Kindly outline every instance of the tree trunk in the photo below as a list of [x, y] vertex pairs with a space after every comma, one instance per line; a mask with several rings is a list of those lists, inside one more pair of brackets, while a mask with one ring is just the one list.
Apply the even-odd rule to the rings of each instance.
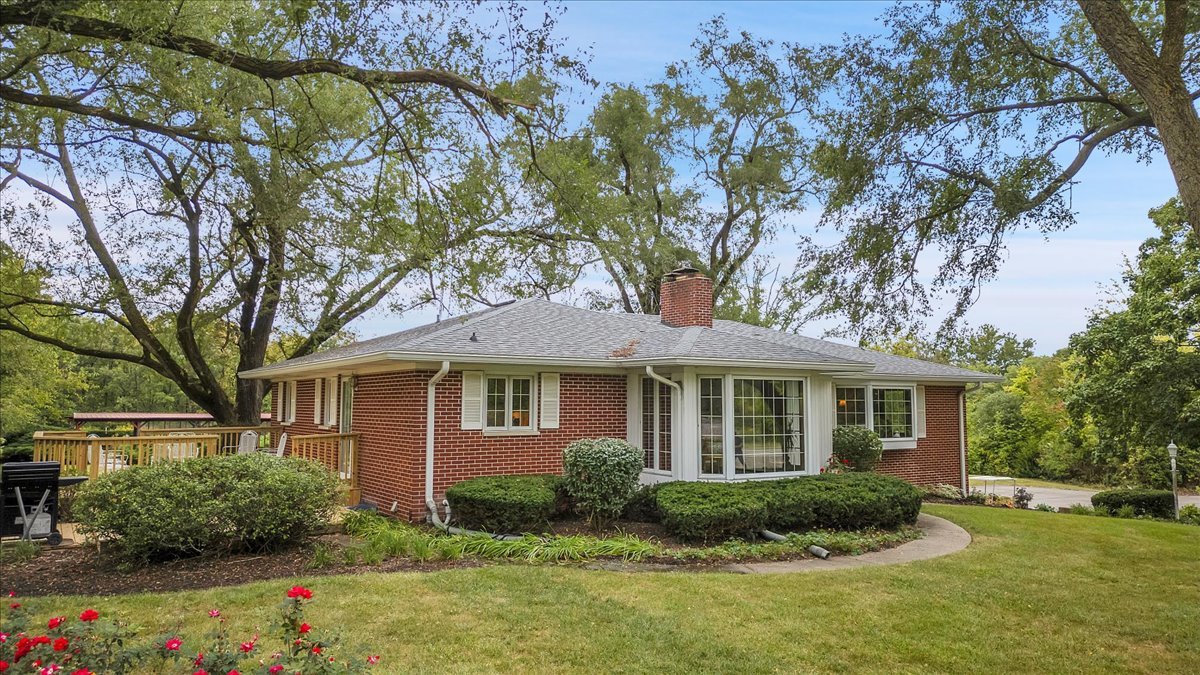
[[1161, 53], [1156, 54], [1134, 22], [1121, 0], [1079, 0], [1079, 4], [1101, 47], [1146, 103], [1173, 173], [1188, 220], [1194, 232], [1200, 238], [1200, 120], [1182, 75], [1181, 65], [1183, 38], [1186, 33], [1189, 9], [1187, 2], [1163, 0], [1164, 15]]

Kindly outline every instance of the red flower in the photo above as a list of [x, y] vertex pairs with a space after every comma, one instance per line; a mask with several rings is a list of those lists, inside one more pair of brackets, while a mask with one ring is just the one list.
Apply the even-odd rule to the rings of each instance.
[[281, 672], [284, 668], [284, 666], [280, 664], [276, 664], [269, 668], [269, 673], [273, 673], [272, 674]]
[[94, 621], [99, 618], [99, 613], [95, 610], [90, 608], [83, 611], [80, 615], [80, 619], [85, 622], [89, 622]]
[[69, 645], [69, 640], [64, 637], [60, 637], [55, 639], [52, 646], [54, 651], [59, 652], [66, 650]]
[[54, 629], [58, 627], [65, 621], [67, 617], [61, 616], [51, 618], [48, 622], [48, 629]]
[[39, 675], [52, 675], [60, 670], [62, 666], [52, 663], [51, 664], [43, 668], [39, 671]]
[[6, 642], [9, 635], [10, 634], [6, 633], [0, 632], [0, 644], [2, 644]]
[[299, 628], [299, 632], [303, 635], [311, 631], [311, 626], [307, 623], [302, 623]]
[[209, 675], [207, 671], [202, 669], [201, 670], [193, 671], [195, 672], [191, 675]]
[[313, 597], [312, 591], [302, 586], [293, 586], [287, 593], [287, 597], [293, 599], [298, 598], [302, 598], [307, 600]]
[[73, 671], [72, 675], [94, 675], [93, 672], [85, 668], [81, 668]]
[[254, 649], [255, 645], [254, 641], [248, 641], [240, 644], [240, 650], [244, 653], [249, 653]]
[[10, 609], [14, 609], [13, 610], [17, 609], [21, 607], [21, 603], [14, 603], [10, 604]]
[[313, 654], [320, 654], [322, 650], [319, 644], [317, 645], [313, 645], [312, 649], [311, 650]]
[[198, 653], [192, 664], [196, 667], [200, 667], [203, 662], [204, 657], [203, 653]]
[[43, 635], [37, 636], [32, 639], [33, 645], [44, 644], [51, 644], [51, 640], [48, 636]]
[[211, 609], [208, 614], [212, 618], [217, 618], [221, 615], [220, 611], [216, 609]]
[[368, 664], [373, 665], [377, 664], [381, 658], [377, 655], [372, 655], [367, 658]]
[[0, 672], [6, 671], [9, 667], [9, 663], [6, 661], [0, 660]]
[[235, 670], [232, 670], [228, 671], [227, 675], [240, 675], [239, 671]]
[[173, 637], [165, 641], [164, 648], [169, 651], [178, 651], [182, 644], [182, 640], [177, 637]]

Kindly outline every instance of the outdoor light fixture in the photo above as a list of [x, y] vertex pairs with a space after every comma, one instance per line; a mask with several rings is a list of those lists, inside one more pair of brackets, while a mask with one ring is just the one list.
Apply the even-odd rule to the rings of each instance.
[[1179, 507], [1177, 487], [1177, 465], [1178, 447], [1172, 440], [1167, 447], [1168, 454], [1170, 459], [1171, 467], [1172, 488], [1174, 504], [1174, 511], [1175, 519], [1179, 520]]

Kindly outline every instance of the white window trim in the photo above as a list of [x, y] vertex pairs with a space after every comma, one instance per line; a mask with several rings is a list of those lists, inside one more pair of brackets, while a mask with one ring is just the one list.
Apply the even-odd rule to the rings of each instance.
[[323, 409], [324, 413], [321, 422], [321, 428], [327, 429], [331, 428], [337, 424], [339, 385], [337, 375], [325, 378], [321, 388]]
[[899, 437], [881, 438], [885, 450], [916, 449], [919, 431], [917, 416], [919, 407], [918, 402], [918, 385], [906, 383], [880, 382], [841, 382], [835, 381], [833, 385], [834, 427], [838, 426], [837, 421], [837, 388], [861, 388], [865, 390], [867, 429], [874, 431], [874, 418], [875, 414], [873, 393], [874, 389], [906, 389], [910, 391], [912, 396], [911, 425], [913, 435], [908, 437]]
[[[667, 386], [645, 375], [641, 375], [638, 380], [637, 400], [638, 418], [637, 438], [639, 448], [644, 442], [644, 411], [642, 405], [644, 401], [644, 388], [646, 379], [654, 382], [653, 411], [652, 415], [653, 425], [652, 433], [653, 443], [653, 448], [642, 448], [643, 451], [651, 450], [654, 468], [643, 467], [641, 472], [661, 476], [673, 476], [673, 470], [660, 469], [661, 463], [661, 386]], [[674, 448], [675, 442], [674, 411], [677, 407], [674, 388], [669, 388], [672, 406], [671, 450], [672, 468], [675, 464]]]
[[280, 424], [285, 426], [295, 423], [296, 405], [296, 382], [288, 380], [280, 382]]
[[[537, 423], [537, 401], [538, 391], [537, 382], [538, 378], [536, 374], [526, 373], [515, 374], [511, 373], [485, 372], [483, 376], [481, 398], [481, 417], [483, 424], [483, 432], [485, 436], [531, 436], [540, 434]], [[530, 426], [512, 426], [512, 396], [513, 392], [512, 383], [513, 379], [524, 379], [530, 381]], [[488, 426], [488, 382], [492, 379], [505, 379], [505, 417], [507, 421], [505, 426]]]

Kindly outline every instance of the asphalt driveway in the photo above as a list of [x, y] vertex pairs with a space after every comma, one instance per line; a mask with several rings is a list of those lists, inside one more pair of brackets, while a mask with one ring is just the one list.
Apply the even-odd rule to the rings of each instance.
[[[1056, 508], [1067, 507], [1076, 504], [1082, 504], [1086, 506], [1091, 506], [1090, 498], [1097, 491], [1082, 489], [1068, 489], [1025, 486], [1033, 496], [1031, 507], [1041, 504], [1047, 504]], [[1200, 495], [1180, 495], [1179, 499], [1180, 505], [1193, 504], [1200, 506]], [[1008, 494], [1004, 487], [997, 487], [996, 492], [1002, 495]]]

